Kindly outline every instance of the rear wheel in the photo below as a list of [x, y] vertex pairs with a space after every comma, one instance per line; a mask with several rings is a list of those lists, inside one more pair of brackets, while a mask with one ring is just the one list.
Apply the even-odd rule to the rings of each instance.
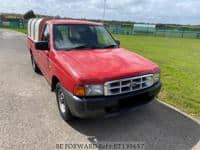
[[33, 55], [31, 53], [31, 59], [32, 67], [35, 73], [41, 74], [41, 72], [39, 68], [35, 62]]
[[60, 84], [61, 83], [57, 83], [56, 88], [56, 95], [57, 101], [59, 112], [63, 119], [66, 121], [72, 120], [74, 117], [73, 117], [67, 104], [67, 98], [64, 93], [64, 90]]

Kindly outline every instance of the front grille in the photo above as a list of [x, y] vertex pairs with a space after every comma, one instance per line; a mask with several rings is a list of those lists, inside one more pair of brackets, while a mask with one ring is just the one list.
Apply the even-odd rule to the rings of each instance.
[[147, 88], [153, 85], [153, 74], [149, 74], [147, 75], [139, 76], [128, 78], [121, 79], [112, 81], [109, 81], [104, 84], [104, 93], [106, 96], [122, 94], [139, 90]]

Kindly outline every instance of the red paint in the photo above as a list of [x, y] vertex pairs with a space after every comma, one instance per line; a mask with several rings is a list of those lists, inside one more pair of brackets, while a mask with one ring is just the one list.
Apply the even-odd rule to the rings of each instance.
[[[65, 88], [71, 92], [73, 92], [76, 85], [93, 84], [102, 84], [107, 81], [128, 77], [152, 73], [159, 72], [159, 69], [157, 65], [139, 55], [122, 48], [106, 49], [86, 50], [66, 51], [55, 51], [53, 47], [52, 28], [53, 24], [81, 24], [100, 25], [104, 24], [85, 21], [69, 20], [46, 20], [48, 21], [42, 22], [50, 27], [50, 51], [39, 51], [34, 48], [34, 42], [28, 38], [28, 47], [33, 55], [36, 62], [39, 67], [47, 80], [51, 85], [52, 81], [52, 77], [55, 76], [57, 77], [63, 86]], [[44, 24], [42, 29], [41, 27], [42, 32], [44, 28]]]

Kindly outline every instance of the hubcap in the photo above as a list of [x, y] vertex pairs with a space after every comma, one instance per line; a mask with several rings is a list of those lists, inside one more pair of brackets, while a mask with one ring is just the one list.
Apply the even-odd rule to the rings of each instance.
[[58, 92], [58, 100], [60, 109], [62, 113], [65, 113], [66, 112], [66, 108], [64, 100], [64, 94], [60, 89]]

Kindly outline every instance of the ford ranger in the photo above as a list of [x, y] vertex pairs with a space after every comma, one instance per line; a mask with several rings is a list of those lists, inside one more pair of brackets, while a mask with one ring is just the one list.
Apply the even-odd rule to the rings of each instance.
[[155, 98], [155, 97], [159, 92], [161, 87], [160, 76], [160, 69], [156, 64], [135, 53], [123, 48], [120, 48], [120, 42], [114, 38], [106, 29], [102, 23], [77, 20], [53, 19], [38, 18], [36, 19], [30, 19], [28, 23], [28, 29], [27, 42], [30, 53], [33, 70], [37, 73], [42, 73], [50, 85], [52, 91], [55, 91], [58, 105], [59, 112], [64, 120], [71, 120], [73, 117], [86, 118], [109, 115], [118, 113], [124, 111], [146, 104]]

